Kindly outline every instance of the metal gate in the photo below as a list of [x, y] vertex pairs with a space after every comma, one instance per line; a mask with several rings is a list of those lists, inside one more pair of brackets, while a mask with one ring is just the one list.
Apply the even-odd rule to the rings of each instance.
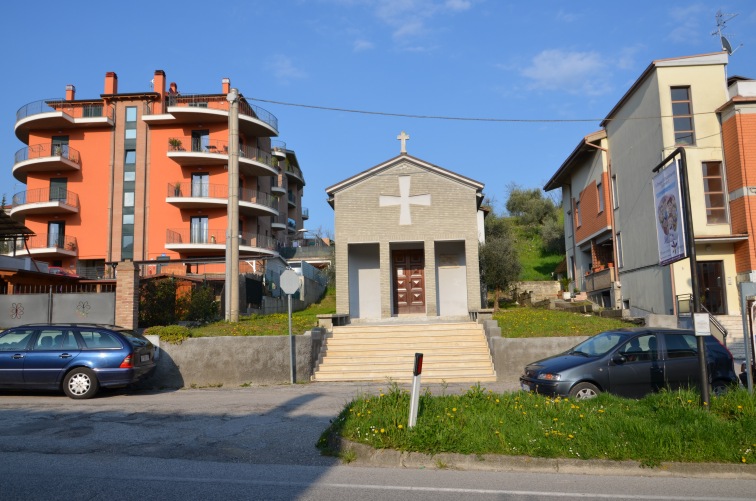
[[88, 323], [115, 324], [115, 292], [85, 293], [55, 293], [51, 292], [44, 294], [26, 294], [0, 295], [0, 327], [7, 328], [30, 323], [45, 323], [49, 322], [64, 323]]

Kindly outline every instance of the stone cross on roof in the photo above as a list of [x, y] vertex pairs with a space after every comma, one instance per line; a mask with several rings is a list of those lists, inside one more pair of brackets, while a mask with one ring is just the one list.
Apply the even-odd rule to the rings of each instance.
[[401, 153], [406, 153], [406, 141], [410, 139], [410, 136], [404, 131], [402, 131], [397, 137], [397, 139], [401, 141]]

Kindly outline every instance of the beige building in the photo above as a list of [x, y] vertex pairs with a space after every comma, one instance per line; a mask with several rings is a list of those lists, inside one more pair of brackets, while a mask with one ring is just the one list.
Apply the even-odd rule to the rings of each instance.
[[483, 184], [406, 154], [404, 142], [408, 137], [402, 132], [402, 154], [326, 189], [335, 214], [337, 313], [348, 314], [351, 319], [379, 319], [409, 316], [445, 317], [464, 316], [481, 309], [481, 295], [478, 250], [483, 222], [481, 207]]

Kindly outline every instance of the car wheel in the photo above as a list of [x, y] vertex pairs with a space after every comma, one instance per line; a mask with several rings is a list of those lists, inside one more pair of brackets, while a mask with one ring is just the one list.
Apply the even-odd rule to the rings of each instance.
[[99, 388], [99, 384], [96, 376], [94, 372], [87, 368], [75, 368], [66, 375], [63, 382], [63, 389], [66, 395], [73, 399], [85, 399], [93, 397], [97, 392]]
[[588, 399], [596, 397], [601, 391], [594, 385], [590, 383], [583, 382], [575, 385], [571, 388], [569, 393], [569, 397], [580, 400], [583, 399]]
[[721, 396], [727, 393], [730, 388], [728, 384], [724, 381], [718, 380], [720, 381], [714, 381], [711, 386], [711, 393], [716, 396]]

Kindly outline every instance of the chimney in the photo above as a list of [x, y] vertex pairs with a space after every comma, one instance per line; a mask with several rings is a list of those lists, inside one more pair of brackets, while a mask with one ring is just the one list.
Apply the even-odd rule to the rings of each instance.
[[115, 72], [106, 72], [104, 94], [117, 94], [117, 82], [118, 78]]
[[161, 95], [161, 99], [165, 92], [165, 85], [166, 79], [164, 70], [156, 70], [154, 74], [153, 83], [153, 91]]
[[75, 98], [75, 92], [76, 90], [74, 85], [68, 84], [70, 85], [66, 85], [66, 89], [65, 100], [68, 101], [73, 101]]
[[176, 95], [178, 94], [177, 85], [175, 82], [171, 82], [170, 85], [169, 90], [169, 94], [172, 95]]
[[230, 79], [228, 78], [223, 78], [222, 81], [222, 93], [226, 95], [230, 92]]

